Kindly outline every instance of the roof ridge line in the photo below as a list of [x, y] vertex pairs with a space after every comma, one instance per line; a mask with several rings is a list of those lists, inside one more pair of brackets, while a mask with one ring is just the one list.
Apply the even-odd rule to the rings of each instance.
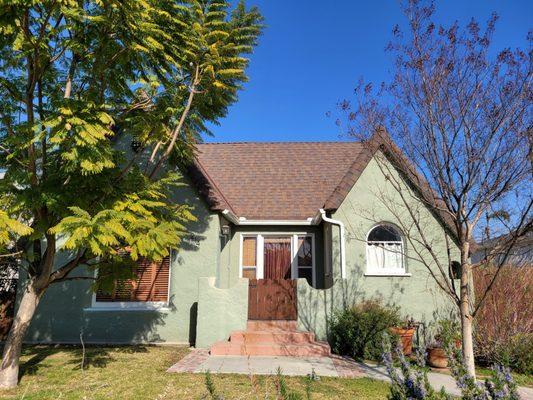
[[232, 213], [238, 216], [233, 207], [215, 181], [210, 175], [207, 170], [200, 161], [197, 157], [195, 157], [195, 161], [207, 178], [209, 182], [222, 197], [230, 209]]

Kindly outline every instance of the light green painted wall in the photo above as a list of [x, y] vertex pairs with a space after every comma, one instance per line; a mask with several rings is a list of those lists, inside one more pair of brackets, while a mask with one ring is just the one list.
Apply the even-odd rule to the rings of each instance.
[[200, 278], [198, 283], [199, 288], [198, 318], [196, 347], [207, 347], [215, 342], [228, 339], [232, 331], [245, 329], [248, 315], [248, 279], [239, 279], [232, 287], [223, 289], [215, 286], [216, 278]]
[[[384, 303], [400, 305], [402, 314], [427, 323], [433, 320], [438, 315], [446, 315], [453, 305], [436, 284], [427, 268], [419, 260], [406, 259], [407, 272], [412, 276], [401, 277], [365, 276], [366, 268], [366, 254], [365, 242], [367, 233], [377, 222], [390, 222], [400, 227], [415, 239], [421, 239], [415, 229], [408, 229], [410, 219], [397, 191], [385, 177], [385, 171], [399, 180], [397, 172], [392, 168], [383, 169], [384, 161], [381, 157], [381, 161], [371, 160], [346, 198], [332, 217], [343, 222], [346, 230], [346, 262], [347, 280], [340, 279], [339, 230], [337, 226], [332, 226], [332, 264], [334, 276], [333, 287], [324, 291], [314, 290], [301, 281], [298, 284], [299, 308], [299, 325], [301, 329], [314, 330], [318, 336], [324, 338], [326, 322], [334, 310], [371, 298], [381, 298]], [[411, 195], [412, 204], [417, 210], [424, 234], [431, 242], [433, 250], [439, 255], [442, 263], [447, 266], [447, 252], [444, 229], [424, 205]], [[411, 257], [419, 257], [410, 242], [406, 240], [406, 254]], [[423, 254], [425, 260], [430, 260], [428, 253], [419, 246], [417, 250]], [[412, 194], [407, 186], [403, 184], [403, 189]], [[457, 247], [452, 250], [457, 257]], [[432, 270], [436, 271], [435, 263]]]
[[[86, 342], [153, 342], [188, 343], [196, 340], [199, 346], [206, 346], [216, 340], [224, 339], [232, 329], [242, 329], [247, 317], [247, 284], [239, 276], [240, 234], [254, 232], [315, 233], [317, 288], [334, 285], [328, 290], [311, 289], [304, 280], [298, 280], [299, 322], [300, 328], [314, 331], [323, 339], [326, 333], [326, 322], [333, 310], [369, 298], [379, 296], [386, 302], [400, 305], [404, 314], [409, 314], [420, 320], [430, 321], [435, 310], [445, 311], [450, 305], [436, 287], [429, 273], [419, 262], [407, 260], [407, 268], [412, 277], [365, 277], [365, 236], [376, 222], [384, 221], [401, 224], [380, 200], [384, 193], [398, 206], [398, 200], [375, 160], [371, 161], [339, 209], [332, 217], [343, 221], [346, 226], [346, 262], [348, 279], [340, 281], [339, 244], [338, 228], [323, 224], [317, 227], [301, 226], [233, 226], [227, 238], [221, 237], [221, 222], [226, 223], [220, 216], [211, 212], [190, 186], [185, 186], [175, 193], [175, 202], [188, 204], [194, 207], [198, 222], [189, 225], [190, 234], [179, 250], [173, 252], [170, 289], [170, 306], [165, 311], [90, 311], [92, 295], [89, 281], [71, 281], [49, 288], [40, 305], [27, 337], [27, 341], [50, 342], [78, 342], [81, 331]], [[424, 225], [428, 233], [434, 236], [434, 250], [446, 257], [442, 228], [429, 212], [423, 207]], [[325, 255], [331, 256], [334, 276], [330, 283], [323, 276]], [[324, 250], [324, 238], [330, 228], [333, 243], [331, 254]], [[407, 253], [414, 251], [407, 245]], [[77, 274], [86, 275], [81, 269]]]
[[[50, 287], [43, 297], [25, 340], [37, 342], [78, 342], [81, 330], [85, 341], [113, 343], [148, 342], [188, 343], [194, 340], [197, 314], [198, 292], [198, 278], [217, 276], [218, 251], [220, 244], [220, 225], [218, 215], [209, 212], [207, 207], [191, 187], [187, 185], [175, 191], [175, 202], [188, 204], [194, 207], [194, 214], [199, 220], [188, 225], [189, 233], [182, 243], [181, 248], [172, 254], [169, 308], [163, 311], [91, 311], [92, 292], [90, 288], [90, 281], [71, 281]], [[87, 275], [82, 269], [76, 273], [81, 276]]]

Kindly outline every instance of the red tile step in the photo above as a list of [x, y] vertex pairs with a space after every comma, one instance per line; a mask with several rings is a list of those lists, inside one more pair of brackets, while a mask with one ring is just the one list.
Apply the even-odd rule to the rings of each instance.
[[228, 341], [217, 342], [212, 346], [210, 351], [211, 355], [276, 356], [297, 356], [302, 357], [325, 356], [329, 356], [331, 352], [328, 343], [315, 341], [314, 334], [309, 332], [297, 331], [297, 321], [248, 321], [247, 330], [243, 331], [236, 331], [232, 332]]
[[231, 333], [230, 342], [237, 344], [257, 344], [270, 343], [285, 344], [308, 343], [314, 343], [314, 333], [297, 331], [235, 331]]
[[297, 331], [297, 321], [291, 320], [248, 320], [247, 323], [247, 331]]

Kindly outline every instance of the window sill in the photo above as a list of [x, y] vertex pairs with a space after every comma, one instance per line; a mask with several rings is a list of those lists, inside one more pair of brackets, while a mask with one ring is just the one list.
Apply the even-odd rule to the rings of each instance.
[[410, 277], [413, 275], [410, 273], [398, 273], [390, 272], [392, 273], [384, 272], [368, 272], [364, 274], [364, 276], [375, 277]]
[[167, 303], [114, 303], [108, 303], [106, 304], [94, 304], [90, 307], [84, 308], [83, 311], [88, 312], [107, 312], [124, 311], [128, 312], [133, 311], [139, 311], [143, 312], [146, 311], [169, 312], [170, 309]]

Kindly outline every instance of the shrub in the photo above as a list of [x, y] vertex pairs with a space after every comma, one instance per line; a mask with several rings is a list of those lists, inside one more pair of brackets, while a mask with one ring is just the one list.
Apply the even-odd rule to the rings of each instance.
[[[451, 396], [445, 393], [443, 388], [439, 391], [434, 390], [429, 383], [425, 363], [425, 349], [417, 349], [416, 363], [412, 365], [406, 361], [399, 342], [393, 353], [388, 335], [385, 334], [383, 342], [383, 361], [391, 381], [389, 400], [451, 400]], [[468, 375], [461, 354], [461, 350], [448, 341], [447, 353], [450, 359], [451, 372], [461, 393], [460, 400], [520, 400], [517, 391], [517, 387], [512, 378], [508, 368], [495, 365], [492, 371], [492, 376], [483, 382], [476, 381]]]
[[382, 351], [381, 343], [382, 339], [382, 333], [390, 327], [397, 326], [400, 322], [400, 318], [398, 308], [394, 307], [384, 306], [377, 300], [369, 300], [339, 312], [335, 313], [329, 324], [329, 335], [328, 340], [333, 351], [338, 354], [350, 356], [354, 358], [360, 358], [376, 360], [380, 359]]
[[[417, 363], [412, 365], [406, 360], [399, 341], [393, 352], [391, 348], [390, 336], [385, 333], [383, 336], [383, 349], [382, 360], [386, 368], [388, 374], [391, 380], [390, 393], [388, 397], [389, 400], [423, 400], [451, 400], [451, 396], [445, 393], [443, 388], [439, 391], [435, 391], [430, 384], [427, 375], [428, 370], [425, 365], [425, 349], [421, 348], [417, 349], [416, 357]], [[395, 366], [393, 360], [393, 356], [399, 362], [399, 367]]]
[[[531, 302], [531, 292], [533, 285], [533, 273], [531, 273], [531, 266], [504, 266], [476, 316], [475, 325], [475, 341], [476, 359], [485, 364], [502, 364], [508, 366], [517, 372], [528, 374], [533, 374], [533, 302]], [[476, 293], [481, 294], [489, 284], [496, 270], [494, 267], [477, 268], [474, 273], [474, 284]]]
[[461, 391], [461, 400], [520, 400], [517, 390], [517, 386], [512, 377], [509, 368], [497, 364], [493, 365], [491, 377], [481, 382], [475, 380], [467, 374], [467, 369], [463, 360], [461, 350], [449, 343], [447, 348], [447, 352], [450, 362], [450, 369], [458, 387]]

